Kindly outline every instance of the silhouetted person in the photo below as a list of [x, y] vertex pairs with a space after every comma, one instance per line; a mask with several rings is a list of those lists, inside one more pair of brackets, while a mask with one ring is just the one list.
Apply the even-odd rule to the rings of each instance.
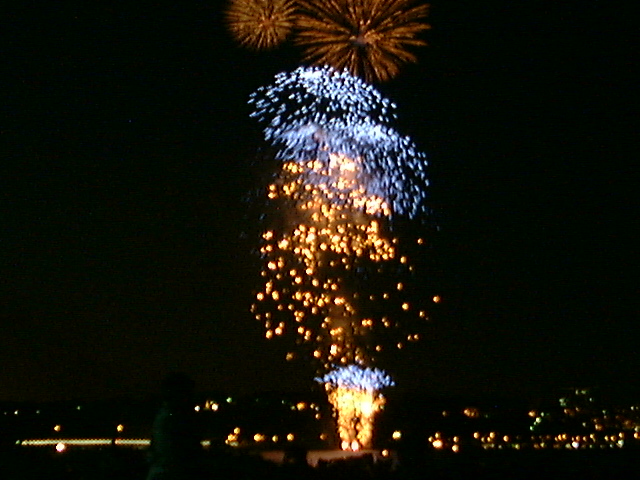
[[149, 453], [150, 467], [147, 480], [189, 480], [201, 478], [202, 460], [203, 452], [201, 442], [200, 430], [194, 409], [194, 383], [187, 375], [180, 373], [174, 373], [167, 376], [162, 383], [162, 404], [153, 423], [151, 443]]

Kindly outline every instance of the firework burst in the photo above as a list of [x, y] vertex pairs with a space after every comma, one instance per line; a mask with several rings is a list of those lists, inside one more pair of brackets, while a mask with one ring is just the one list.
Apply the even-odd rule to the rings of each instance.
[[[383, 198], [390, 208], [388, 215], [404, 215], [413, 218], [426, 213], [425, 198], [428, 181], [426, 173], [426, 159], [410, 138], [399, 134], [391, 126], [396, 117], [395, 112], [396, 106], [370, 85], [345, 71], [338, 71], [330, 67], [299, 68], [291, 73], [278, 74], [273, 85], [258, 89], [249, 100], [254, 106], [254, 116], [264, 124], [265, 138], [279, 148], [278, 158], [283, 161], [291, 161], [303, 166], [320, 158], [327, 160], [329, 153], [344, 155], [357, 163], [356, 173], [359, 177], [358, 188], [363, 188], [367, 195]], [[312, 168], [304, 181], [332, 185], [332, 180], [313, 173]], [[339, 202], [343, 197], [336, 193], [332, 201]]]
[[420, 33], [431, 27], [423, 21], [428, 14], [429, 4], [418, 4], [413, 0], [299, 0], [300, 11], [296, 18], [297, 35], [295, 43], [305, 48], [305, 60], [318, 64], [327, 64], [339, 69], [347, 68], [354, 75], [363, 76], [367, 81], [378, 80], [383, 81], [394, 77], [402, 64], [416, 62], [416, 57], [408, 48], [426, 45], [425, 41], [419, 38]]
[[226, 12], [226, 19], [228, 27], [234, 38], [243, 46], [258, 50], [273, 48], [283, 42], [292, 30], [294, 23], [295, 5], [294, 0], [231, 0]]
[[291, 360], [300, 352], [317, 366], [336, 412], [343, 448], [355, 449], [370, 446], [373, 417], [385, 400], [378, 390], [393, 383], [383, 372], [370, 368], [395, 332], [401, 335], [393, 345], [398, 348], [420, 338], [412, 319], [426, 318], [426, 314], [400, 298], [406, 286], [384, 272], [412, 272], [408, 256], [400, 254], [399, 239], [392, 235], [389, 226], [394, 215], [414, 217], [421, 213], [426, 185], [424, 157], [409, 138], [400, 136], [392, 127], [394, 105], [367, 84], [345, 72], [338, 72], [328, 67], [312, 67], [277, 76], [274, 84], [258, 90], [251, 98], [255, 115], [264, 125], [265, 138], [278, 149], [279, 170], [265, 192], [278, 218], [262, 234], [263, 282], [251, 311], [264, 325], [266, 338], [286, 338], [293, 347], [286, 356]]

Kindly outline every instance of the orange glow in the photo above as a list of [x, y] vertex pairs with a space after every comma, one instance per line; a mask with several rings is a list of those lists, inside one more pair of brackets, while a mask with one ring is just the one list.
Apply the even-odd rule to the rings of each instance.
[[374, 418], [386, 401], [383, 396], [377, 392], [343, 387], [330, 388], [329, 395], [329, 401], [333, 405], [336, 416], [342, 449], [356, 451], [362, 448], [370, 448], [373, 435]]

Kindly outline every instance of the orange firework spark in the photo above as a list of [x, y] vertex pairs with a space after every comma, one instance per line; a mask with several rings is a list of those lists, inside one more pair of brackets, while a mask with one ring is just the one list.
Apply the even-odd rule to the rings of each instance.
[[328, 64], [338, 69], [348, 69], [352, 74], [364, 77], [367, 81], [376, 80], [384, 81], [394, 77], [402, 64], [416, 61], [416, 56], [406, 48], [426, 45], [425, 41], [416, 36], [431, 27], [422, 21], [428, 14], [429, 4], [416, 5], [414, 0], [299, 0], [300, 11], [296, 18], [297, 33], [296, 44], [305, 47], [305, 60], [318, 64]]
[[295, 5], [294, 0], [231, 0], [226, 12], [226, 20], [230, 31], [236, 40], [243, 46], [258, 50], [272, 48], [283, 42], [293, 28], [294, 22]]

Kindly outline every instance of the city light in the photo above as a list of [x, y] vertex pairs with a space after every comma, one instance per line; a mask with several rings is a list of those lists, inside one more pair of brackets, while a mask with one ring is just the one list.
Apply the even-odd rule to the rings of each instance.
[[[615, 451], [640, 448], [640, 408], [636, 405], [621, 407], [604, 406], [595, 399], [590, 391], [589, 396], [572, 394], [562, 397], [562, 401], [552, 405], [538, 406], [534, 409], [522, 407], [519, 412], [522, 429], [514, 428], [513, 407], [481, 406], [451, 406], [444, 410], [434, 406], [430, 413], [442, 424], [430, 431], [429, 424], [405, 425], [402, 430], [389, 425], [389, 433], [385, 440], [381, 438], [387, 449], [405, 439], [422, 438], [423, 445], [442, 455], [478, 451], [559, 451], [568, 452], [601, 451]], [[325, 386], [330, 402], [334, 404], [339, 431], [339, 443], [345, 454], [354, 455], [369, 449], [374, 415], [385, 404], [380, 392], [391, 380], [384, 372], [349, 366], [337, 368], [317, 380]], [[321, 423], [313, 420], [313, 429], [306, 422], [322, 410], [321, 404], [314, 399], [282, 398], [275, 403], [290, 419], [301, 422], [298, 429], [292, 429], [285, 433], [258, 422], [250, 426], [234, 426], [217, 437], [202, 440], [203, 448], [224, 444], [235, 449], [259, 449], [283, 447], [284, 442], [321, 442], [326, 446], [332, 437]], [[55, 436], [15, 440], [15, 446], [27, 448], [44, 448], [61, 454], [76, 449], [104, 449], [116, 447], [139, 449], [149, 448], [149, 438], [119, 438], [124, 432], [135, 431], [139, 428], [132, 425], [111, 423], [113, 436], [89, 438]], [[27, 422], [39, 415], [35, 409], [20, 409], [20, 415]], [[64, 426], [65, 436], [72, 428], [73, 422], [63, 417], [57, 425]], [[252, 401], [251, 405], [260, 411], [262, 402]], [[53, 435], [55, 430], [45, 424], [44, 429]], [[13, 409], [6, 409], [6, 416], [13, 418]], [[244, 399], [236, 403], [243, 409]], [[535, 430], [529, 431], [528, 426], [533, 426]]]

